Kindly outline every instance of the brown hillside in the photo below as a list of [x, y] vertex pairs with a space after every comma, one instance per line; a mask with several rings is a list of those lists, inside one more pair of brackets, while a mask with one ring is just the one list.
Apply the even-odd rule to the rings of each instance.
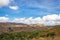
[[9, 32], [10, 30], [14, 30], [11, 32], [15, 32], [26, 31], [31, 31], [44, 29], [45, 28], [39, 25], [34, 24], [37, 26], [31, 25], [20, 23], [0, 23], [0, 33], [5, 32]]
[[60, 25], [56, 25], [58, 26], [52, 26], [48, 28], [50, 32], [51, 31], [54, 31], [58, 37], [59, 35], [60, 37]]

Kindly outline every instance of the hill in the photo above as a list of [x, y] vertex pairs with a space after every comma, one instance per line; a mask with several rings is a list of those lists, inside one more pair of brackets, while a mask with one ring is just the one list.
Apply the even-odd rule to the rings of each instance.
[[[60, 25], [52, 26], [45, 26], [42, 24], [29, 24], [31, 25], [20, 23], [0, 23], [0, 31], [1, 35], [0, 33], [0, 39], [3, 40], [4, 39], [5, 40], [9, 40], [7, 39], [11, 40], [9, 39], [14, 40], [20, 40], [20, 39], [23, 40], [29, 39], [32, 40], [60, 40]], [[19, 39], [17, 39], [18, 37]]]
[[50, 31], [54, 31], [58, 37], [59, 35], [60, 37], [60, 25], [55, 25], [57, 26], [51, 26], [47, 29]]
[[7, 32], [11, 32], [9, 31], [16, 32], [26, 31], [30, 31], [41, 30], [47, 30], [47, 33], [51, 31], [54, 31], [58, 37], [59, 35], [60, 37], [60, 25], [52, 26], [46, 26], [42, 24], [30, 24], [30, 25], [22, 23], [12, 23], [6, 22], [8, 23], [0, 23], [0, 33]]
[[45, 28], [42, 24], [36, 25], [38, 24], [32, 24], [28, 25], [30, 24], [18, 23], [12, 23], [9, 22], [5, 23], [0, 23], [0, 33], [5, 32], [9, 32], [7, 31], [13, 30], [13, 32], [17, 32], [24, 31], [32, 31], [37, 30], [41, 30]]

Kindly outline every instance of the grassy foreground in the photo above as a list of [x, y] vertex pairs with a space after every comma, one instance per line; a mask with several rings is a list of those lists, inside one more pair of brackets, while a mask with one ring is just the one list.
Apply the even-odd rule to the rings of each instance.
[[22, 32], [10, 33], [4, 33], [0, 34], [0, 40], [59, 40], [57, 36], [55, 39], [55, 33], [54, 32], [50, 32], [46, 33], [48, 31], [42, 30], [35, 30], [37, 31], [30, 32], [26, 32], [22, 31]]
[[7, 32], [2, 32], [4, 33], [0, 34], [0, 40], [60, 40], [60, 26], [57, 26], [53, 27], [47, 28], [43, 30], [37, 30], [28, 32], [30, 31], [26, 31], [16, 32], [11, 32], [13, 31], [10, 27], [9, 29], [10, 31], [6, 33]]

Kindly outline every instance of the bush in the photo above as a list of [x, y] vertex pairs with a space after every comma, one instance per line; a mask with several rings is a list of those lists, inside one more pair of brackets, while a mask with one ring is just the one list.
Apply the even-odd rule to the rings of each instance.
[[[37, 31], [29, 32], [22, 32], [10, 33], [4, 33], [0, 35], [0, 40], [29, 40], [30, 38], [30, 40], [34, 38], [44, 37], [45, 31], [41, 30], [35, 30]], [[13, 30], [11, 28], [8, 29]], [[50, 34], [51, 34], [51, 33], [50, 32]]]
[[13, 27], [9, 27], [8, 30], [9, 32], [13, 31]]

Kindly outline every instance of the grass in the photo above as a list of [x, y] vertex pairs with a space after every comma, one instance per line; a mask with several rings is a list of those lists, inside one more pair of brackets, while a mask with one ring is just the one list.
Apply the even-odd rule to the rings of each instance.
[[37, 39], [33, 38], [32, 40], [60, 40], [60, 36], [55, 36], [55, 38], [53, 39], [50, 37], [41, 37]]
[[[32, 38], [29, 40], [60, 40], [60, 26], [57, 26], [53, 27], [48, 29], [48, 28], [42, 30], [38, 30], [31, 32], [23, 32], [25, 31], [21, 32], [11, 33], [8, 32], [8, 33], [1, 34], [0, 36], [0, 40], [9, 40], [7, 39], [12, 40], [13, 39], [14, 40], [18, 40], [23, 39], [23, 40], [28, 38]], [[54, 37], [55, 38], [51, 37], [54, 32], [56, 35], [54, 35]], [[47, 37], [47, 32], [50, 36]], [[10, 28], [9, 28], [10, 30], [12, 29]], [[29, 28], [29, 30], [30, 30], [30, 29]]]

